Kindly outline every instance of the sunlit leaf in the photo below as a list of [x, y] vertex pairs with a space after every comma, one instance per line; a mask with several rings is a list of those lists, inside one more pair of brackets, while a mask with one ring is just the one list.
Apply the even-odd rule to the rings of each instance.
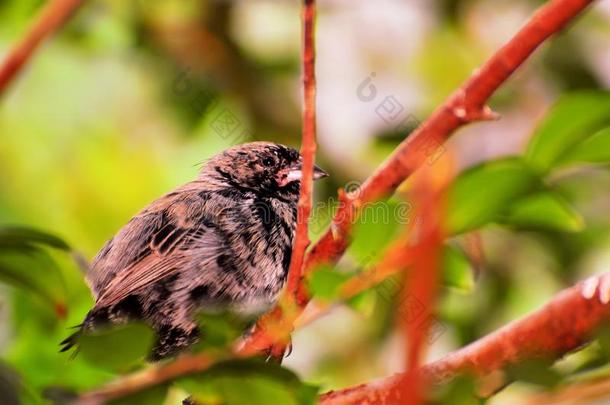
[[516, 201], [509, 207], [507, 214], [503, 217], [502, 222], [508, 224], [524, 228], [541, 228], [559, 231], [574, 232], [582, 230], [584, 226], [584, 219], [572, 207], [559, 196], [550, 192], [541, 192]]
[[230, 360], [216, 364], [206, 371], [198, 375], [182, 378], [178, 381], [179, 385], [193, 395], [194, 400], [203, 403], [221, 403], [229, 405], [239, 405], [243, 404], [256, 405], [266, 405], [271, 402], [281, 404], [308, 405], [315, 404], [318, 391], [317, 387], [305, 384], [292, 372], [276, 364], [250, 359]]
[[108, 329], [86, 333], [79, 337], [78, 342], [79, 349], [78, 356], [82, 355], [87, 361], [99, 367], [113, 371], [125, 371], [142, 362], [150, 354], [154, 336], [153, 331], [144, 324], [133, 323]]
[[373, 315], [377, 301], [377, 295], [374, 290], [370, 289], [362, 292], [347, 300], [346, 305], [355, 310], [365, 317], [370, 317]]
[[598, 358], [584, 365], [573, 373], [566, 376], [565, 380], [571, 382], [589, 382], [602, 379], [606, 379], [610, 377], [610, 366], [607, 359]]
[[587, 163], [599, 164], [610, 163], [610, 127], [600, 130], [582, 142], [578, 144], [573, 148], [569, 149], [560, 159], [560, 164]]
[[320, 300], [325, 300], [329, 301], [337, 298], [340, 288], [346, 280], [350, 278], [350, 275], [343, 273], [337, 271], [331, 267], [322, 267], [311, 273], [307, 280], [308, 282], [308, 289], [314, 297]]
[[389, 242], [396, 238], [400, 231], [410, 219], [412, 208], [410, 204], [404, 201], [386, 200], [365, 204], [361, 209], [359, 218], [354, 225], [352, 236], [353, 240], [349, 250], [350, 254], [357, 259], [360, 265], [366, 266], [375, 261], [382, 255]]
[[610, 92], [588, 91], [569, 94], [561, 98], [551, 109], [536, 130], [532, 137], [526, 153], [526, 161], [539, 171], [548, 171], [565, 154], [599, 130], [610, 123]]
[[497, 219], [498, 214], [504, 210], [514, 199], [525, 194], [539, 184], [539, 180], [521, 160], [516, 158], [509, 158], [489, 162], [469, 169], [459, 175], [449, 190], [447, 205], [446, 228], [449, 234], [457, 234], [477, 228]]
[[470, 262], [464, 253], [452, 246], [446, 245], [443, 251], [443, 280], [445, 285], [466, 291], [471, 291], [474, 286], [474, 272]]

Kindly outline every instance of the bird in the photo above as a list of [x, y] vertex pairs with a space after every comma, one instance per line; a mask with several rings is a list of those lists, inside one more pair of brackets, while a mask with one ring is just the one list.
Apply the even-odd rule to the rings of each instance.
[[[303, 158], [296, 149], [272, 142], [252, 142], [231, 147], [207, 160], [202, 166], [197, 178], [158, 198], [137, 214], [107, 242], [96, 255], [85, 278], [96, 301], [75, 332], [61, 343], [63, 352], [78, 345], [79, 335], [105, 327], [135, 321], [143, 321], [151, 326], [157, 336], [150, 355], [151, 362], [178, 354], [199, 340], [202, 334], [196, 321], [197, 311], [227, 309], [234, 311], [262, 312], [274, 304], [287, 278], [297, 220], [297, 205], [299, 199]], [[313, 179], [317, 180], [329, 175], [314, 164]]]

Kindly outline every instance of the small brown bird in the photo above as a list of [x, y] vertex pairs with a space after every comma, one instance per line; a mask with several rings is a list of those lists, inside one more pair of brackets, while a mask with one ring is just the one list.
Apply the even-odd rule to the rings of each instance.
[[[233, 147], [213, 157], [203, 166], [197, 179], [182, 186], [155, 201], [130, 220], [100, 251], [94, 259], [87, 278], [96, 301], [93, 309], [87, 314], [80, 331], [63, 341], [62, 352], [76, 344], [79, 333], [110, 324], [119, 324], [133, 320], [145, 320], [155, 329], [158, 338], [150, 358], [156, 360], [176, 353], [198, 340], [199, 331], [193, 315], [200, 309], [263, 310], [272, 305], [286, 280], [292, 249], [300, 187], [302, 158], [296, 150], [277, 144], [265, 142], [254, 142]], [[315, 166], [314, 180], [328, 175]]]

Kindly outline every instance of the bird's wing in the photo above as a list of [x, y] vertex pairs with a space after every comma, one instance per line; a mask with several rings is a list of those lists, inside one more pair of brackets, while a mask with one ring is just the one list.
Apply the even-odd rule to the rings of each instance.
[[212, 219], [208, 217], [200, 199], [196, 199], [180, 197], [155, 205], [132, 219], [98, 255], [93, 263], [93, 272], [87, 276], [97, 299], [96, 306], [101, 307], [115, 304], [140, 289], [190, 265], [195, 265], [193, 258], [200, 264], [213, 260], [226, 248], [226, 241], [222, 238]]

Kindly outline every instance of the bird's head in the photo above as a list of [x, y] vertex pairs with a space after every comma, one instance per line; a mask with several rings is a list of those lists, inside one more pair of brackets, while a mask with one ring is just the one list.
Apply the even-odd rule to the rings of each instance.
[[[211, 177], [225, 185], [260, 193], [281, 196], [298, 196], [302, 174], [302, 158], [297, 150], [279, 144], [267, 142], [253, 142], [235, 146], [228, 149], [210, 159], [202, 169], [201, 177]], [[327, 173], [318, 167], [314, 165], [314, 180], [326, 177]]]

